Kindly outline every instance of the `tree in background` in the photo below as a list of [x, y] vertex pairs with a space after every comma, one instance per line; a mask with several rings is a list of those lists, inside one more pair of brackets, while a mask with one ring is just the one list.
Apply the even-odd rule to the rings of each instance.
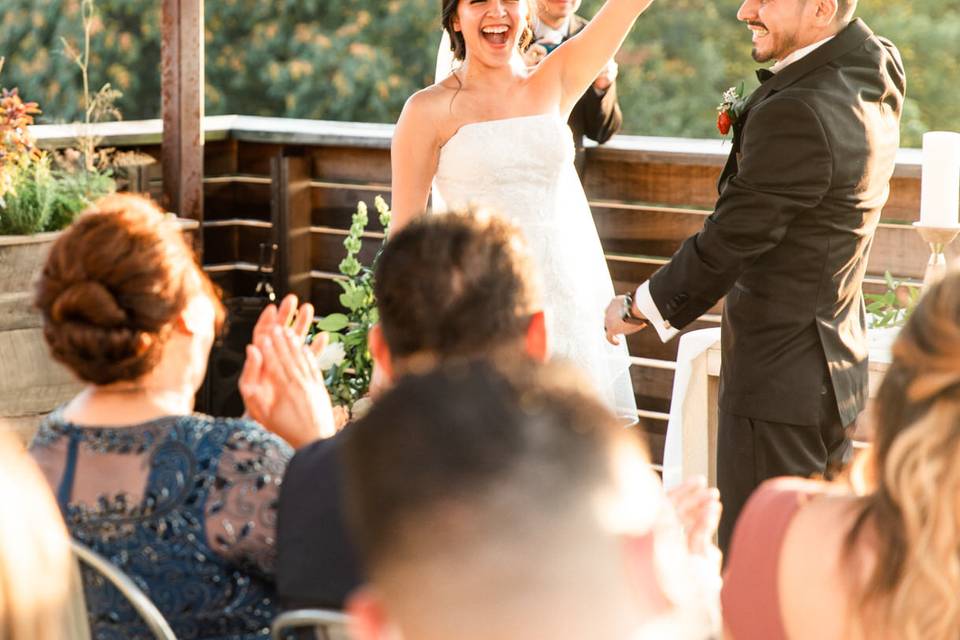
[[[393, 123], [408, 95], [431, 82], [440, 33], [438, 0], [206, 0], [206, 112]], [[747, 93], [756, 87], [749, 32], [735, 18], [739, 0], [672, 0], [656, 4], [641, 18], [618, 57], [620, 68], [619, 88], [625, 119], [624, 134], [716, 138], [715, 109], [725, 88], [743, 83]], [[860, 13], [877, 32], [894, 40], [903, 54], [908, 76], [908, 95], [902, 127], [904, 146], [919, 146], [921, 133], [929, 129], [960, 129], [960, 66], [955, 47], [960, 38], [960, 0], [887, 0], [882, 3], [862, 0]], [[42, 122], [80, 120], [80, 87], [75, 68], [63, 52], [61, 37], [76, 43], [82, 34], [78, 0], [5, 0], [0, 25], [0, 55], [6, 55], [5, 83], [45, 105]], [[109, 83], [124, 93], [117, 105], [128, 119], [160, 117], [160, 9], [157, 0], [97, 0], [100, 14], [95, 30], [91, 85]], [[585, 0], [581, 12], [590, 17], [603, 0]]]

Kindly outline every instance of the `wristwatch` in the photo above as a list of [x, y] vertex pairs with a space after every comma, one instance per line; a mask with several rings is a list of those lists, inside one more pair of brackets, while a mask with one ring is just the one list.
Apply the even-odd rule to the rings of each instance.
[[633, 312], [633, 295], [629, 292], [624, 295], [624, 306], [621, 312], [621, 320], [629, 324], [638, 325], [647, 325], [648, 319], [636, 316]]

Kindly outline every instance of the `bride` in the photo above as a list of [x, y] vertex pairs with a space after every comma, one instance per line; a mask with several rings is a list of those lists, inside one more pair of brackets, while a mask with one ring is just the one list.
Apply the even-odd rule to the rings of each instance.
[[442, 80], [408, 98], [397, 124], [391, 148], [393, 229], [397, 231], [415, 217], [423, 214], [433, 186], [435, 209], [459, 209], [471, 204], [487, 206], [513, 220], [525, 233], [539, 271], [554, 355], [570, 360], [588, 374], [599, 391], [620, 416], [633, 423], [637, 417], [626, 348], [609, 345], [603, 336], [602, 315], [614, 291], [586, 197], [574, 166], [574, 148], [567, 122], [570, 111], [618, 49], [638, 16], [653, 0], [608, 0], [594, 18], [579, 34], [561, 45], [534, 68], [528, 70], [519, 54], [532, 38], [531, 0], [442, 0], [442, 23], [459, 67]]

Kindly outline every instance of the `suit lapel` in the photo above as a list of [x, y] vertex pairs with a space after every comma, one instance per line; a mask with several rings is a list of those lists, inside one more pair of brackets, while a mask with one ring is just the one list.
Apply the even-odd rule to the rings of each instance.
[[574, 36], [584, 28], [588, 22], [586, 19], [578, 15], [574, 14], [570, 20], [570, 25], [567, 36], [563, 39], [565, 41]]
[[734, 134], [732, 148], [718, 183], [718, 191], [722, 192], [728, 180], [737, 173], [739, 162], [740, 140], [741, 133], [750, 109], [774, 93], [791, 85], [817, 69], [860, 47], [873, 33], [861, 19], [857, 18], [841, 31], [836, 37], [775, 75], [759, 86], [748, 99], [739, 117], [733, 126]]

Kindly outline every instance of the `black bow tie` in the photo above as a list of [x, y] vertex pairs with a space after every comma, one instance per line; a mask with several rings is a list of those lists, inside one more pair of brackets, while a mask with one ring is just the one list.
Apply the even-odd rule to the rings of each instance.
[[756, 75], [759, 81], [763, 83], [776, 75], [769, 69], [766, 68], [756, 69]]

